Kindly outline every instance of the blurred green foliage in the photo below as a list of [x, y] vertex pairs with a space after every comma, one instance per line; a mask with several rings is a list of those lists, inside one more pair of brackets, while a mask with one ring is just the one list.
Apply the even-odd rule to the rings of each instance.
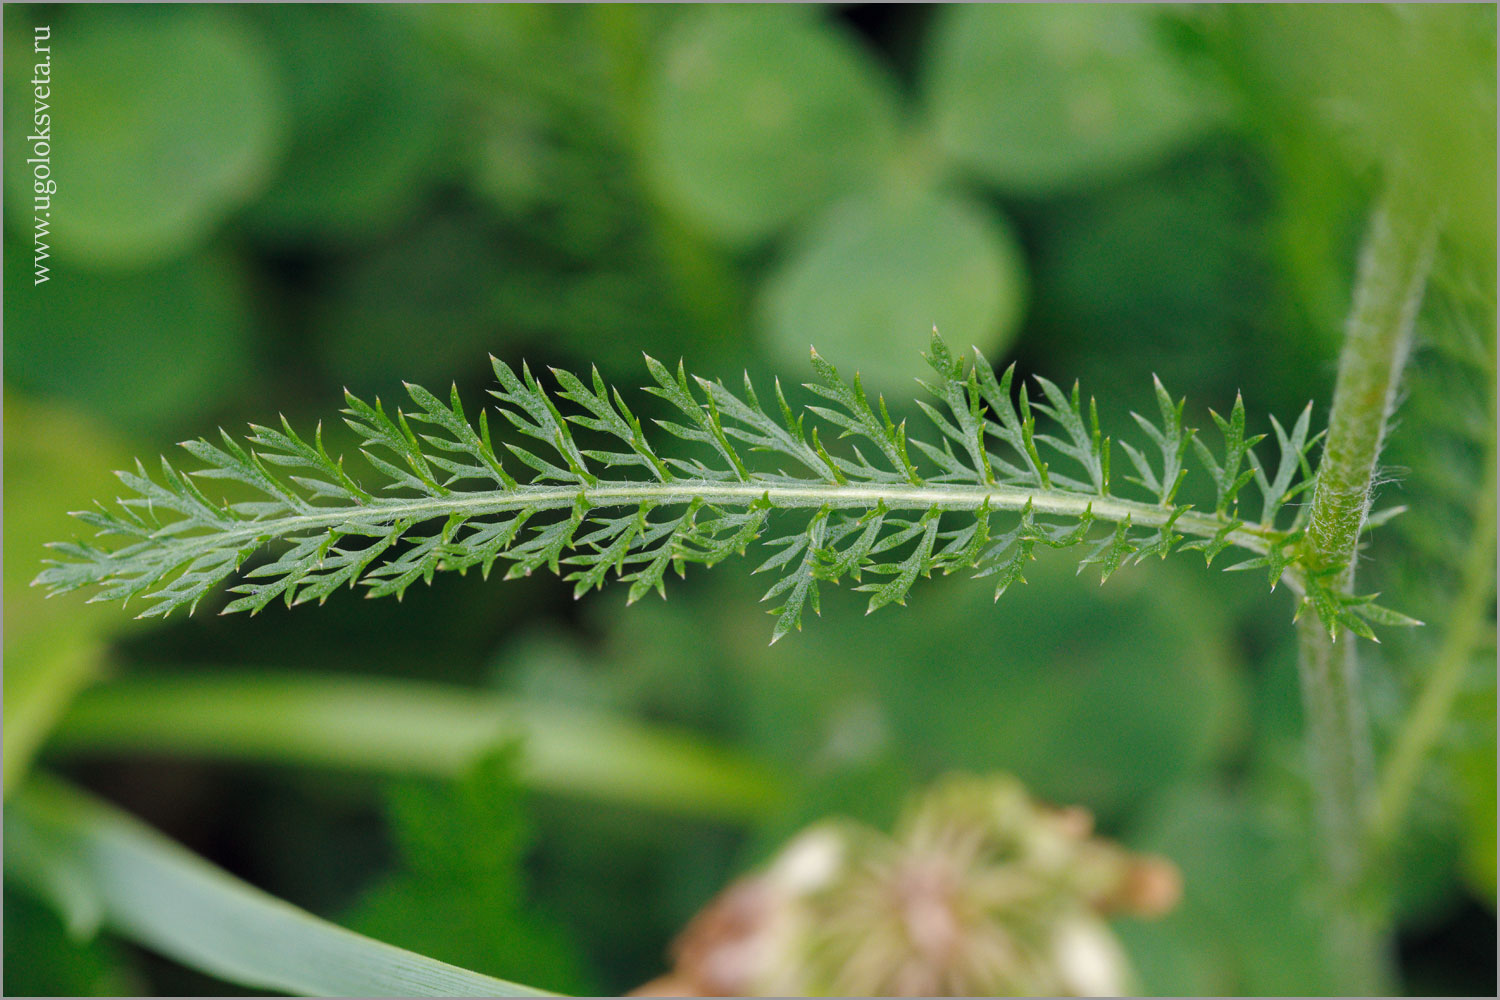
[[145, 986], [132, 972], [120, 947], [114, 942], [101, 937], [86, 941], [71, 940], [65, 933], [61, 917], [43, 904], [23, 894], [11, 892], [4, 896], [4, 958], [6, 986], [15, 995], [44, 996], [99, 996], [139, 994]]
[[85, 508], [99, 492], [113, 487], [110, 469], [129, 463], [129, 453], [108, 428], [82, 415], [50, 405], [7, 398], [4, 411], [6, 430], [4, 501], [8, 512], [4, 550], [4, 658], [5, 662], [4, 739], [4, 781], [7, 794], [25, 772], [35, 752], [75, 694], [97, 673], [104, 659], [106, 639], [127, 629], [130, 617], [117, 607], [99, 606], [79, 608], [46, 601], [42, 593], [28, 586], [36, 564], [37, 548], [51, 532], [69, 529], [67, 510]]
[[[728, 580], [706, 589], [696, 577], [665, 602], [601, 606], [589, 622], [605, 638], [603, 647], [558, 641], [537, 644], [514, 658], [526, 691], [551, 698], [585, 697], [624, 709], [693, 719], [701, 724], [727, 728], [759, 752], [831, 787], [870, 783], [871, 794], [850, 796], [861, 820], [888, 825], [898, 804], [877, 791], [930, 780], [950, 769], [977, 771], [1000, 759], [1039, 794], [1055, 801], [1083, 801], [1112, 818], [1131, 814], [1142, 797], [1221, 762], [1244, 737], [1242, 676], [1221, 637], [1192, 623], [1203, 615], [1181, 613], [1203, 598], [1188, 579], [1166, 567], [1125, 571], [1087, 603], [1067, 599], [1080, 585], [1066, 560], [1043, 560], [1027, 573], [1030, 585], [1006, 595], [1005, 614], [992, 614], [992, 591], [956, 578], [934, 583], [928, 595], [913, 595], [911, 615], [872, 616], [859, 630], [824, 627], [842, 618], [852, 619], [865, 602], [856, 595], [828, 592], [822, 621], [810, 623], [789, 652], [765, 645], [759, 581]], [[576, 680], [599, 660], [613, 665], [611, 675], [586, 686]], [[811, 822], [823, 807], [815, 791], [792, 823]], [[956, 650], [950, 637], [961, 630], [972, 639]]]
[[[67, 199], [61, 198], [52, 231], [73, 262], [93, 267], [131, 269], [182, 255], [209, 239], [226, 217], [266, 185], [282, 141], [281, 80], [272, 72], [264, 41], [243, 30], [234, 16], [211, 6], [170, 12], [137, 10], [102, 11], [79, 21], [69, 34], [67, 83], [50, 96], [58, 163], [68, 162]], [[32, 88], [25, 83], [32, 65], [20, 32], [7, 32], [7, 119], [30, 125]], [[10, 168], [7, 201], [30, 207], [30, 171]], [[25, 128], [8, 130], [7, 163], [21, 163]], [[63, 123], [67, 122], [71, 138], [62, 140]]]
[[1006, 331], [1005, 340], [1018, 323], [1026, 295], [1021, 253], [1007, 224], [977, 204], [948, 192], [885, 187], [867, 195], [854, 195], [836, 204], [795, 240], [778, 268], [767, 277], [763, 299], [768, 351], [785, 364], [802, 363], [813, 340], [826, 358], [850, 358], [871, 386], [897, 388], [909, 380], [915, 338], [893, 337], [881, 353], [872, 353], [870, 330], [956, 329], [962, 338], [989, 349], [995, 337], [969, 335], [965, 332]]
[[1168, 155], [1212, 124], [1218, 103], [1207, 80], [1196, 77], [1189, 62], [1175, 57], [1153, 8], [1121, 4], [1106, 11], [1046, 6], [959, 5], [947, 8], [934, 28], [933, 57], [927, 73], [926, 94], [939, 143], [960, 165], [1007, 191], [1041, 196], [1089, 185]]
[[1138, 834], [1140, 846], [1173, 858], [1183, 870], [1184, 898], [1177, 910], [1158, 923], [1128, 922], [1121, 927], [1127, 947], [1150, 991], [1179, 990], [1208, 996], [1242, 992], [1253, 995], [1326, 994], [1335, 990], [1336, 977], [1323, 961], [1319, 915], [1303, 874], [1311, 864], [1307, 838], [1245, 795], [1204, 787], [1179, 790], [1160, 798]]
[[664, 197], [716, 237], [746, 243], [772, 235], [839, 193], [870, 182], [896, 148], [896, 105], [892, 84], [869, 53], [804, 8], [769, 6], [750, 14], [714, 7], [684, 18], [664, 40], [664, 56], [646, 110], [650, 170]]
[[[243, 262], [227, 255], [208, 252], [140, 270], [97, 272], [65, 265], [53, 268], [54, 280], [70, 291], [60, 296], [18, 295], [7, 301], [13, 334], [7, 338], [7, 355], [16, 366], [10, 382], [27, 393], [73, 402], [117, 431], [163, 432], [178, 428], [182, 412], [201, 411], [205, 401], [240, 389], [252, 360], [254, 328], [249, 284]], [[29, 264], [19, 253], [7, 256], [7, 285], [19, 289], [30, 283]]]
[[277, 75], [287, 82], [287, 140], [283, 146], [279, 171], [249, 210], [247, 224], [269, 240], [338, 242], [366, 239], [397, 223], [416, 208], [424, 185], [436, 175], [444, 137], [444, 108], [436, 86], [439, 69], [410, 43], [401, 25], [362, 7], [306, 8], [276, 6], [245, 12], [265, 36]]
[[388, 810], [402, 858], [402, 867], [368, 889], [346, 918], [346, 925], [362, 933], [472, 970], [507, 976], [545, 989], [574, 994], [595, 992], [582, 974], [577, 948], [558, 924], [527, 906], [522, 866], [532, 838], [524, 818], [522, 793], [512, 773], [515, 765], [513, 749], [503, 748], [477, 761], [461, 777], [443, 785], [401, 783], [390, 790]]
[[[470, 399], [488, 382], [487, 353], [640, 381], [642, 350], [730, 380], [743, 368], [799, 382], [809, 343], [886, 394], [900, 419], [930, 327], [1028, 371], [1084, 382], [1111, 420], [1150, 406], [1148, 374], [1222, 413], [1241, 389], [1253, 412], [1291, 416], [1310, 398], [1324, 414], [1365, 204], [1382, 170], [1414, 171], [1452, 204], [1442, 270], [1474, 275], [1461, 301], [1480, 302], [1479, 351], [1460, 351], [1429, 321], [1390, 461], [1412, 472], [1381, 499], [1410, 505], [1413, 528], [1378, 532], [1371, 558], [1378, 587], [1445, 609], [1482, 514], [1464, 503], [1492, 460], [1494, 407], [1495, 19], [1493, 7], [1073, 6], [734, 8], [531, 5], [9, 7], [5, 16], [6, 783], [17, 782], [71, 696], [101, 670], [185, 675], [211, 664], [423, 677], [684, 725], [798, 774], [791, 802], [740, 830], [547, 796], [522, 800], [501, 767], [452, 784], [389, 791], [347, 775], [273, 781], [251, 768], [140, 759], [66, 764], [74, 774], [258, 885], [396, 942], [497, 975], [568, 989], [628, 990], [662, 970], [666, 941], [716, 890], [806, 822], [839, 812], [887, 826], [908, 793], [950, 768], [1016, 772], [1043, 798], [1089, 806], [1112, 837], [1174, 857], [1187, 877], [1184, 906], [1166, 922], [1121, 928], [1151, 992], [1319, 992], [1327, 982], [1310, 913], [1298, 699], [1282, 593], [1266, 598], [1261, 580], [1163, 564], [1124, 571], [1102, 590], [1045, 564], [996, 611], [985, 588], [950, 579], [868, 619], [836, 595], [806, 632], [767, 650], [756, 581], [724, 567], [625, 612], [618, 591], [572, 600], [556, 580], [447, 580], [389, 607], [336, 595], [325, 609], [271, 610], [251, 623], [200, 617], [144, 631], [118, 610], [29, 591], [43, 542], [70, 534], [63, 514], [111, 491], [107, 471], [211, 429], [288, 415], [301, 430], [336, 410], [340, 386], [393, 396], [402, 380], [459, 383]], [[1409, 989], [1494, 986], [1494, 624], [1485, 614], [1471, 672], [1391, 872], [1401, 891]], [[223, 991], [112, 941], [77, 946], [36, 903], [7, 892], [6, 970], [12, 991]], [[49, 24], [56, 62], [51, 280], [33, 286], [31, 174], [27, 171], [32, 25]], [[1390, 643], [1370, 700], [1385, 745], [1420, 687], [1445, 620], [1434, 614], [1434, 635]], [[1424, 469], [1434, 441], [1460, 457]], [[1446, 961], [1457, 978], [1423, 979]]]

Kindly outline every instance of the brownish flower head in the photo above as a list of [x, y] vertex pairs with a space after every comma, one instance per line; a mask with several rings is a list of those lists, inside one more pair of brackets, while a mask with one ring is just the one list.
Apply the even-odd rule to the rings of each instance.
[[1003, 775], [986, 778], [955, 776], [941, 782], [906, 811], [892, 836], [844, 821], [819, 823], [792, 840], [765, 869], [733, 884], [691, 922], [674, 947], [675, 972], [639, 991], [656, 995], [1110, 995], [1130, 992], [1132, 982], [1124, 953], [1100, 914], [1120, 910], [1153, 917], [1168, 911], [1181, 893], [1178, 872], [1165, 859], [1135, 856], [1092, 835], [1092, 818], [1085, 809], [1052, 809], [1033, 801], [1018, 780]]

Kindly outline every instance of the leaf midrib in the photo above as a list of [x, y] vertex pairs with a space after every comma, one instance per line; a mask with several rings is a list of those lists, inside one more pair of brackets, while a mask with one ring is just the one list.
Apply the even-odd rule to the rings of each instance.
[[[759, 481], [731, 482], [677, 479], [665, 482], [601, 481], [594, 485], [521, 486], [511, 489], [418, 498], [384, 499], [365, 505], [322, 508], [318, 513], [250, 521], [242, 528], [199, 536], [216, 542], [216, 549], [254, 540], [289, 537], [300, 531], [362, 522], [383, 523], [406, 519], [416, 522], [459, 513], [477, 516], [527, 508], [554, 509], [569, 508], [582, 496], [591, 508], [654, 504], [665, 505], [688, 503], [696, 499], [739, 506], [764, 498], [775, 508], [872, 508], [881, 503], [891, 510], [977, 510], [987, 504], [991, 510], [1021, 511], [1029, 504], [1035, 514], [1081, 517], [1088, 513], [1098, 520], [1115, 523], [1128, 519], [1138, 527], [1158, 527], [1171, 523], [1177, 531], [1199, 537], [1214, 537], [1233, 522], [1186, 508], [1067, 491], [998, 485], [980, 486], [890, 483], [826, 484], [793, 484]], [[1244, 524], [1227, 534], [1228, 542], [1257, 553], [1267, 552], [1275, 532], [1258, 525]]]

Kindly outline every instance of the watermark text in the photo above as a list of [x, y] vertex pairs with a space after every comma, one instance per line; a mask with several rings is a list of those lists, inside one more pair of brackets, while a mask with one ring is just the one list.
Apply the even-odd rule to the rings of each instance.
[[33, 89], [33, 111], [30, 134], [26, 138], [30, 155], [26, 162], [33, 176], [34, 252], [34, 287], [50, 280], [50, 269], [45, 262], [50, 259], [50, 232], [53, 196], [58, 191], [52, 169], [52, 88], [51, 31], [49, 25], [39, 25], [34, 28], [34, 58], [31, 85]]

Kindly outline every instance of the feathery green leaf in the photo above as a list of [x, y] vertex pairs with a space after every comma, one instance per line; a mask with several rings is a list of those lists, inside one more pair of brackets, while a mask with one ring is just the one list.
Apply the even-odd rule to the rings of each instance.
[[[411, 410], [387, 410], [346, 393], [346, 417], [375, 478], [362, 483], [325, 449], [320, 427], [308, 442], [282, 420], [280, 431], [253, 424], [245, 444], [228, 436], [183, 444], [199, 465], [186, 473], [165, 461], [155, 479], [141, 467], [119, 476], [129, 496], [78, 517], [96, 532], [94, 540], [59, 543], [35, 583], [57, 592], [96, 586], [95, 600], [141, 598], [146, 616], [193, 608], [217, 585], [238, 573], [225, 613], [324, 600], [342, 586], [364, 586], [368, 596], [397, 596], [442, 572], [507, 563], [507, 579], [546, 568], [570, 581], [579, 596], [616, 578], [628, 584], [627, 600], [665, 591], [666, 571], [713, 565], [760, 542], [773, 550], [756, 572], [776, 571], [773, 641], [801, 626], [804, 609], [819, 610], [818, 585], [850, 578], [871, 595], [870, 610], [905, 601], [918, 577], [964, 570], [995, 579], [997, 596], [1019, 581], [1037, 546], [1084, 547], [1080, 565], [1098, 565], [1104, 579], [1121, 567], [1180, 549], [1201, 549], [1209, 560], [1232, 545], [1252, 556], [1232, 568], [1268, 567], [1273, 585], [1284, 577], [1335, 626], [1359, 632], [1400, 621], [1372, 605], [1340, 603], [1307, 583], [1297, 547], [1301, 524], [1278, 529], [1277, 514], [1310, 483], [1311, 409], [1304, 410], [1289, 432], [1272, 419], [1280, 454], [1273, 476], [1256, 455], [1239, 398], [1226, 419], [1213, 414], [1225, 446], [1216, 454], [1183, 423], [1184, 404], [1155, 382], [1160, 424], [1134, 414], [1148, 447], [1119, 442], [1136, 473], [1120, 481], [1140, 497], [1115, 495], [1110, 477], [1111, 438], [1103, 435], [1094, 401], [1039, 376], [1036, 401], [1008, 368], [999, 379], [984, 358], [956, 356], [934, 332], [926, 359], [935, 378], [922, 383], [932, 398], [918, 403], [937, 431], [936, 439], [911, 438], [881, 399], [869, 400], [858, 374], [848, 381], [814, 351], [816, 404], [795, 410], [775, 383], [776, 415], [768, 414], [747, 375], [742, 393], [646, 358], [654, 394], [674, 413], [654, 423], [684, 444], [664, 450], [618, 392], [592, 370], [588, 380], [554, 368], [551, 389], [530, 370], [494, 359], [496, 413], [519, 440], [496, 441], [487, 410], [471, 422], [454, 388], [446, 400], [409, 383]], [[1216, 490], [1212, 515], [1176, 502], [1194, 450]], [[1238, 493], [1254, 479], [1264, 500], [1258, 524], [1238, 516]], [[225, 480], [248, 498], [214, 500], [199, 484]], [[524, 482], [505, 468], [499, 445], [532, 472]], [[828, 427], [848, 444], [825, 448]]]

